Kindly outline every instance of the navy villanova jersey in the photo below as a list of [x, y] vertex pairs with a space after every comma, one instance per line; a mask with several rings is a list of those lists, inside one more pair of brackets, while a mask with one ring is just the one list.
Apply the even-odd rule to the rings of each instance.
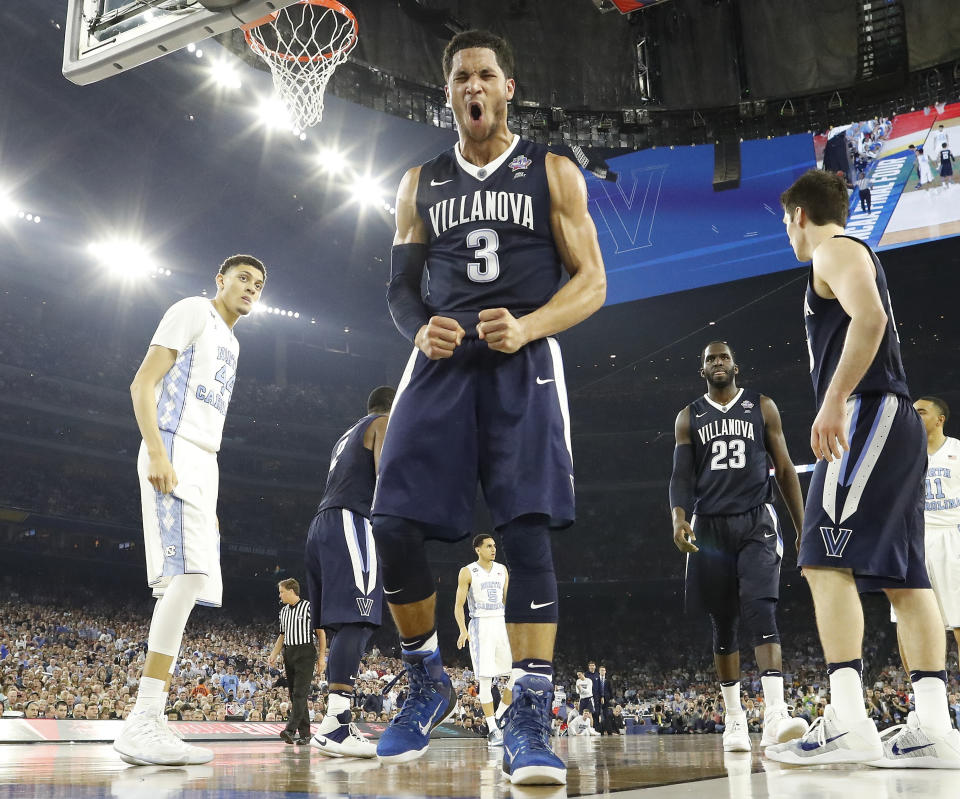
[[383, 414], [370, 414], [357, 421], [338, 441], [333, 450], [325, 490], [317, 512], [332, 508], [345, 508], [369, 519], [371, 506], [376, 480], [376, 470], [372, 450], [365, 448], [363, 442], [365, 432], [374, 419]]
[[769, 473], [768, 455], [765, 445], [765, 428], [761, 406], [761, 395], [755, 391], [741, 389], [732, 401], [723, 407], [704, 395], [688, 405], [696, 475], [694, 515], [729, 515], [740, 514], [772, 501], [772, 489]]
[[417, 195], [417, 210], [428, 231], [428, 253], [425, 271], [424, 301], [430, 313], [456, 318], [471, 335], [481, 309], [505, 307], [517, 317], [543, 306], [559, 288], [564, 271], [555, 247], [550, 224], [550, 200], [546, 169], [547, 147], [515, 136], [513, 146], [486, 167], [477, 167], [463, 159], [457, 144], [421, 167]]
[[[813, 270], [811, 266], [807, 284], [804, 311], [811, 373], [818, 409], [821, 405], [840, 358], [850, 320], [838, 300], [822, 298], [813, 289]], [[865, 243], [853, 237], [843, 236], [857, 242], [868, 249], [876, 270], [876, 284], [882, 305], [887, 317], [886, 329], [874, 359], [863, 378], [852, 393], [856, 395], [867, 394], [894, 394], [909, 398], [909, 391], [901, 358], [900, 346], [884, 271], [877, 256]]]

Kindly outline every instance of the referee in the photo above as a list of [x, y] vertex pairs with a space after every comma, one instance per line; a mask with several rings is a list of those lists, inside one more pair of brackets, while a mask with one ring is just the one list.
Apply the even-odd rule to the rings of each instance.
[[282, 649], [286, 676], [291, 699], [291, 711], [285, 728], [279, 735], [288, 744], [308, 744], [311, 736], [309, 715], [307, 709], [307, 698], [317, 657], [313, 641], [313, 633], [309, 601], [300, 597], [300, 587], [297, 579], [285, 579], [278, 583], [279, 596], [282, 606], [279, 615], [280, 633], [268, 660], [270, 666], [274, 665]]

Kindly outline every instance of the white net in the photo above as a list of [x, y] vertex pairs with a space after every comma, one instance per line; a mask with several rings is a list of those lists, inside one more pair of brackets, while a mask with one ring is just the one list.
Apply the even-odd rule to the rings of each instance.
[[262, 24], [245, 29], [246, 40], [253, 51], [270, 67], [276, 92], [291, 114], [291, 122], [300, 129], [315, 125], [322, 120], [325, 88], [336, 67], [345, 61], [357, 41], [357, 24], [354, 15], [342, 4], [333, 0], [301, 0], [276, 12]]

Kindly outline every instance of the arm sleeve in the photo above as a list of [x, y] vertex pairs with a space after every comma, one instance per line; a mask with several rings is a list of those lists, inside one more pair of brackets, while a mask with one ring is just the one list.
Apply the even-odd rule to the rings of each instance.
[[676, 445], [674, 452], [673, 467], [669, 488], [670, 505], [671, 509], [677, 507], [682, 508], [689, 518], [693, 502], [693, 449], [691, 444]]
[[395, 244], [391, 251], [391, 277], [387, 292], [387, 303], [395, 325], [401, 334], [412, 342], [420, 328], [429, 321], [429, 314], [421, 295], [421, 280], [427, 253], [427, 244]]
[[208, 301], [202, 298], [192, 297], [177, 302], [167, 310], [160, 322], [150, 344], [176, 350], [179, 355], [192, 344], [200, 336], [206, 323], [208, 306], [211, 313], [216, 313]]

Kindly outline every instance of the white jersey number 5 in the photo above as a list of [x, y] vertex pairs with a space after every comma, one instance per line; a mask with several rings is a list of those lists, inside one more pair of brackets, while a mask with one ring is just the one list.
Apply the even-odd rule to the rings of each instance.
[[467, 263], [467, 275], [471, 281], [483, 283], [496, 280], [500, 270], [497, 252], [499, 244], [499, 238], [495, 230], [489, 229], [478, 229], [470, 232], [465, 239], [468, 247], [475, 250], [475, 257], [482, 260]]

